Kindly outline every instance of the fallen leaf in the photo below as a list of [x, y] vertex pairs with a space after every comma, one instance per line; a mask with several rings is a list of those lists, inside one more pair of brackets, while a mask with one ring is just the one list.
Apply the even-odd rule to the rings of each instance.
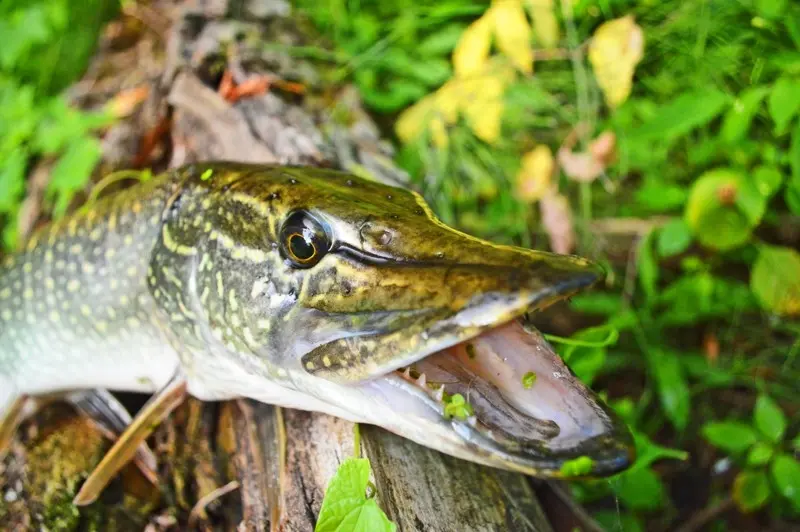
[[520, 0], [495, 0], [487, 13], [494, 25], [494, 32], [498, 48], [501, 53], [511, 60], [515, 67], [524, 73], [529, 74], [533, 71], [533, 53], [531, 47], [531, 30]]
[[149, 93], [149, 87], [145, 85], [136, 87], [121, 91], [107, 104], [108, 109], [113, 116], [117, 118], [123, 118], [131, 115], [138, 105], [146, 99]]
[[573, 250], [575, 243], [575, 235], [569, 203], [568, 199], [564, 195], [560, 194], [552, 187], [540, 201], [542, 221], [543, 226], [549, 238], [552, 251], [563, 254], [569, 254]]
[[553, 176], [556, 169], [555, 162], [552, 152], [548, 146], [544, 145], [538, 145], [532, 150], [525, 154], [522, 159], [522, 164], [516, 179], [518, 199], [528, 202], [534, 202], [539, 200], [544, 196], [551, 184]]
[[487, 62], [491, 43], [492, 19], [485, 14], [468, 26], [457, 43], [453, 53], [453, 62], [455, 77], [468, 77], [483, 70]]
[[573, 152], [572, 148], [576, 140], [576, 136], [572, 135], [565, 140], [558, 152], [558, 161], [567, 177], [578, 182], [591, 182], [598, 178], [614, 160], [616, 156], [616, 138], [613, 132], [605, 131], [590, 143], [587, 152]]
[[628, 15], [602, 24], [595, 32], [591, 40], [589, 47], [588, 59], [592, 66], [599, 85], [604, 94], [606, 102], [610, 107], [615, 108], [624, 102], [630, 95], [635, 68], [642, 58], [644, 49], [644, 35], [642, 29], [636, 24], [632, 15]]
[[555, 48], [559, 42], [560, 36], [558, 23], [554, 9], [554, 0], [524, 0], [533, 21], [534, 38], [543, 48], [548, 49]]

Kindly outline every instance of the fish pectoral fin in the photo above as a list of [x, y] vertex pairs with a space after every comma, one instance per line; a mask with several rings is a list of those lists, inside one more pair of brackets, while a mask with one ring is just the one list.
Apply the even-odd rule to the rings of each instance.
[[[114, 395], [104, 389], [84, 390], [67, 394], [66, 399], [71, 404], [81, 413], [91, 420], [109, 440], [116, 441], [133, 422], [130, 414]], [[157, 473], [157, 458], [146, 442], [142, 441], [138, 446], [134, 460], [138, 468], [151, 483], [156, 484], [158, 480]]]
[[149, 400], [128, 426], [84, 483], [73, 502], [77, 506], [87, 505], [95, 501], [105, 487], [116, 474], [135, 456], [139, 447], [153, 431], [158, 424], [183, 402], [187, 394], [187, 384], [184, 376], [179, 370], [160, 391]]

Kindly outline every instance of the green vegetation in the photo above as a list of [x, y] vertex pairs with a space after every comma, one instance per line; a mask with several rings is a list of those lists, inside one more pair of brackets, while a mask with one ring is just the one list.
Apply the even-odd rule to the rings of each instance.
[[797, 251], [800, 201], [800, 7], [784, 0], [682, 2], [643, 0], [543, 0], [391, 2], [329, 0], [299, 4], [333, 44], [338, 76], [354, 81], [372, 110], [387, 116], [399, 143], [399, 160], [444, 220], [480, 237], [576, 253], [604, 262], [610, 272], [604, 290], [574, 297], [570, 307], [590, 326], [556, 345], [577, 374], [603, 393], [634, 429], [639, 457], [633, 469], [607, 481], [581, 481], [572, 487], [603, 524], [631, 530], [671, 527], [706, 510], [719, 527], [734, 515], [713, 511], [731, 497], [739, 511], [781, 521], [800, 515], [797, 424], [786, 420], [798, 407], [800, 335], [800, 255]]
[[25, 188], [25, 178], [35, 161], [46, 158], [54, 165], [46, 193], [55, 217], [65, 212], [74, 194], [86, 185], [101, 154], [99, 142], [90, 134], [93, 130], [109, 123], [111, 117], [104, 113], [84, 113], [69, 107], [61, 92], [83, 73], [96, 45], [101, 27], [118, 9], [116, 2], [71, 2], [67, 0], [41, 0], [33, 2], [14, 0], [0, 3], [0, 33], [3, 37], [3, 45], [0, 49], [0, 216], [3, 220], [3, 242], [6, 249], [15, 247], [17, 237], [17, 217]]

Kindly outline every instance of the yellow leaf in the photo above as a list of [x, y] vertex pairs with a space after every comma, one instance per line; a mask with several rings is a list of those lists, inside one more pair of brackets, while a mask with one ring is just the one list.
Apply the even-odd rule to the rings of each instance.
[[554, 0], [525, 0], [528, 10], [533, 21], [534, 33], [534, 39], [544, 48], [548, 49], [556, 47], [560, 39], [560, 35], [558, 23], [554, 10]]
[[544, 196], [550, 185], [555, 169], [555, 161], [552, 152], [548, 146], [544, 145], [538, 145], [522, 157], [522, 164], [516, 178], [517, 190], [517, 195], [522, 201], [531, 202], [537, 201]]
[[479, 19], [473, 22], [464, 32], [459, 40], [453, 53], [453, 61], [455, 77], [467, 77], [483, 70], [488, 58], [491, 44], [491, 34], [492, 24], [488, 11]]
[[436, 102], [435, 95], [428, 95], [413, 105], [402, 112], [395, 124], [395, 130], [399, 139], [407, 143], [417, 138], [428, 126], [434, 115]]
[[494, 24], [494, 31], [498, 49], [523, 73], [530, 74], [533, 69], [533, 53], [531, 47], [531, 29], [522, 6], [521, 0], [495, 0], [487, 13], [491, 18]]
[[588, 57], [593, 69], [599, 85], [604, 94], [607, 104], [611, 107], [617, 107], [626, 100], [631, 91], [634, 72], [636, 66], [643, 56], [644, 44], [644, 36], [642, 30], [635, 22], [633, 16], [629, 15], [603, 24], [596, 30], [589, 47]]
[[459, 103], [460, 108], [469, 126], [476, 136], [488, 143], [493, 143], [499, 138], [504, 104], [503, 97], [505, 88], [514, 78], [514, 71], [506, 64], [499, 64], [492, 68], [488, 68], [483, 75], [464, 80], [458, 80], [453, 92]]
[[442, 149], [447, 148], [449, 140], [445, 124], [440, 116], [435, 116], [430, 123], [430, 130], [433, 143], [437, 148]]

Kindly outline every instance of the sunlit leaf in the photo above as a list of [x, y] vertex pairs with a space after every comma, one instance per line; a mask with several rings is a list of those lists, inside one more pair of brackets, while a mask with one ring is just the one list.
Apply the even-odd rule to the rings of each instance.
[[721, 137], [730, 144], [739, 141], [747, 134], [753, 119], [757, 113], [763, 99], [769, 92], [769, 88], [765, 87], [754, 87], [745, 91], [736, 98], [725, 116], [721, 131]]
[[730, 100], [728, 95], [718, 90], [710, 88], [693, 92], [683, 93], [668, 103], [659, 107], [655, 115], [647, 120], [642, 126], [633, 130], [630, 134], [637, 136], [641, 139], [664, 140], [669, 141], [709, 122], [722, 112]]
[[733, 488], [733, 498], [739, 508], [744, 512], [752, 512], [759, 509], [766, 503], [769, 498], [771, 491], [767, 476], [764, 471], [745, 470], [739, 473], [734, 481]]
[[644, 50], [644, 35], [641, 29], [635, 22], [631, 15], [606, 22], [597, 28], [590, 42], [588, 58], [593, 68], [596, 78], [608, 105], [613, 108], [623, 103], [630, 95], [635, 68], [642, 58]]
[[778, 314], [789, 315], [800, 314], [800, 254], [795, 250], [784, 247], [776, 247], [763, 245], [759, 249], [759, 255], [752, 270], [750, 284], [753, 291], [758, 299], [764, 307]]
[[463, 33], [453, 53], [453, 62], [455, 75], [461, 77], [468, 77], [484, 70], [489, 54], [492, 37], [492, 18], [485, 15], [473, 22]]
[[779, 190], [783, 180], [783, 176], [778, 168], [771, 166], [760, 166], [753, 171], [753, 177], [756, 187], [763, 196], [770, 197]]
[[546, 145], [538, 145], [534, 149], [523, 155], [521, 167], [516, 177], [517, 190], [517, 195], [522, 201], [531, 202], [535, 202], [542, 198], [549, 187], [550, 187], [555, 170], [555, 162], [551, 149]]
[[728, 250], [743, 244], [749, 239], [752, 231], [758, 224], [766, 209], [766, 199], [758, 190], [752, 181], [743, 177], [739, 172], [729, 169], [716, 169], [705, 173], [695, 180], [685, 210], [685, 220], [697, 238], [704, 246], [721, 250]]
[[768, 437], [772, 442], [777, 443], [781, 441], [786, 430], [787, 422], [785, 415], [776, 402], [766, 395], [760, 394], [757, 399], [754, 410], [754, 419], [755, 425], [761, 433]]
[[344, 461], [339, 467], [327, 487], [315, 528], [315, 532], [357, 531], [368, 532], [392, 532], [396, 530], [396, 525], [390, 521], [378, 506], [374, 499], [367, 497], [366, 491], [369, 480], [370, 468], [369, 460], [360, 458], [351, 458]]
[[736, 453], [744, 451], [754, 444], [757, 440], [757, 435], [752, 427], [744, 423], [736, 421], [726, 421], [722, 422], [710, 422], [705, 424], [702, 429], [702, 433], [706, 440], [713, 445], [727, 452]]
[[800, 92], [800, 80], [784, 77], [777, 81], [771, 91], [768, 100], [768, 106], [770, 114], [776, 126], [776, 134], [783, 134], [786, 130], [792, 119], [800, 109], [800, 98], [797, 97]]
[[410, 142], [418, 137], [425, 130], [432, 119], [435, 111], [435, 107], [436, 99], [435, 95], [429, 95], [407, 109], [401, 113], [395, 124], [395, 132], [402, 141], [406, 143]]
[[771, 459], [773, 455], [773, 449], [769, 444], [762, 442], [758, 442], [749, 450], [747, 457], [747, 465], [754, 467], [759, 467], [768, 463]]
[[558, 44], [560, 38], [558, 22], [555, 12], [555, 4], [554, 0], [525, 0], [525, 4], [533, 21], [534, 33], [534, 40], [546, 49], [555, 48]]
[[771, 476], [778, 493], [789, 500], [793, 505], [796, 510], [800, 511], [800, 462], [796, 459], [786, 454], [779, 454], [773, 461], [770, 468]]
[[487, 15], [491, 17], [494, 27], [494, 34], [498, 49], [504, 55], [509, 58], [515, 67], [525, 74], [530, 74], [533, 69], [533, 55], [531, 47], [531, 29], [525, 14], [520, 0], [495, 0]]
[[689, 246], [692, 240], [692, 234], [684, 220], [678, 218], [672, 220], [659, 229], [656, 245], [659, 256], [664, 257], [670, 257], [684, 252]]

